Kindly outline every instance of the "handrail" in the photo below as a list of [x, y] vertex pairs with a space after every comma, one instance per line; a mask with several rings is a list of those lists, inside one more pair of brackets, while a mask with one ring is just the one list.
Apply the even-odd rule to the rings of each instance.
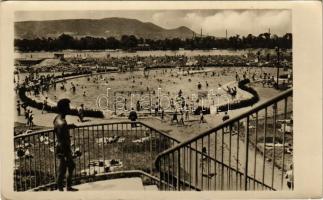
[[154, 128], [149, 125], [146, 124], [146, 123], [139, 121], [137, 122], [147, 127], [147, 128], [151, 128], [150, 129], [155, 131], [170, 139], [171, 139], [179, 143], [181, 142], [175, 138], [174, 138], [167, 134], [161, 131]]
[[[104, 137], [104, 130], [104, 126], [110, 126], [117, 125], [116, 131], [120, 125], [130, 125], [135, 124], [139, 125], [139, 130], [144, 131], [144, 133], [139, 133], [139, 135], [143, 135], [147, 134], [147, 129], [150, 130], [152, 137], [156, 133], [163, 138], [167, 139], [167, 141], [172, 141], [171, 145], [166, 145], [161, 148], [153, 147], [153, 142], [150, 142], [150, 144], [143, 147], [150, 152], [150, 170], [151, 176], [155, 176], [154, 175], [156, 171], [160, 173], [159, 182], [164, 185], [171, 188], [179, 189], [180, 186], [184, 186], [196, 190], [203, 190], [203, 182], [201, 187], [197, 184], [192, 184], [186, 180], [181, 180], [181, 175], [175, 175], [180, 174], [180, 170], [184, 171], [185, 176], [185, 165], [183, 170], [181, 169], [180, 160], [183, 155], [180, 151], [188, 149], [191, 153], [192, 152], [196, 155], [195, 159], [201, 158], [205, 158], [211, 161], [214, 165], [218, 165], [222, 166], [222, 172], [224, 167], [228, 171], [236, 173], [240, 176], [244, 176], [245, 180], [244, 185], [248, 181], [261, 185], [266, 188], [272, 190], [276, 190], [273, 186], [268, 185], [262, 180], [261, 182], [254, 177], [250, 176], [246, 173], [241, 172], [237, 167], [236, 169], [231, 165], [223, 162], [223, 157], [221, 161], [219, 158], [210, 156], [210, 155], [205, 153], [191, 145], [192, 143], [202, 139], [202, 148], [203, 146], [203, 138], [212, 134], [219, 135], [219, 130], [226, 128], [224, 127], [232, 126], [232, 124], [239, 122], [242, 118], [247, 118], [247, 131], [249, 130], [248, 126], [249, 120], [250, 115], [257, 113], [257, 121], [258, 119], [258, 112], [263, 109], [266, 109], [267, 114], [267, 107], [277, 104], [280, 100], [285, 100], [285, 114], [284, 118], [286, 119], [287, 107], [287, 98], [291, 96], [294, 90], [290, 89], [266, 101], [242, 114], [239, 115], [225, 122], [220, 124], [215, 127], [201, 133], [181, 143], [180, 141], [174, 138], [168, 134], [156, 129], [145, 123], [140, 121], [133, 122], [129, 121], [113, 122], [108, 122], [88, 124], [83, 124], [69, 129], [73, 131], [74, 138], [76, 134], [81, 134], [80, 129], [87, 129], [88, 131], [92, 130], [91, 134], [94, 134], [94, 131], [103, 131], [95, 133], [100, 137]], [[176, 152], [177, 154], [178, 163], [177, 166], [173, 164], [172, 170], [175, 170], [175, 166], [177, 167], [178, 173], [174, 172], [167, 172], [162, 170], [162, 166], [159, 164], [164, 160], [160, 160], [166, 155], [173, 154], [173, 157]], [[38, 141], [33, 138], [27, 138], [29, 137], [34, 137], [35, 135], [39, 135], [44, 134], [48, 136], [54, 137], [53, 129], [49, 129], [45, 130], [37, 131], [31, 133], [14, 136], [14, 140], [19, 144], [25, 141], [26, 136], [27, 142], [34, 141]], [[175, 184], [173, 183], [167, 182], [167, 180], [163, 180], [162, 173], [173, 179], [177, 180]], [[23, 164], [28, 167], [30, 172], [31, 163], [26, 163], [26, 159], [22, 159], [25, 163], [21, 163], [21, 161], [19, 158], [19, 163]], [[96, 147], [96, 150], [103, 152], [105, 151], [104, 145], [101, 147]], [[91, 160], [88, 155], [88, 160], [84, 159], [83, 168], [85, 169], [85, 161], [88, 162]], [[276, 112], [273, 117], [274, 122], [274, 129], [275, 131], [276, 117]], [[83, 133], [83, 137], [76, 139], [84, 142], [84, 130]], [[249, 141], [248, 136], [249, 133], [247, 132], [246, 136], [244, 140]], [[120, 130], [132, 130], [127, 128], [123, 129], [124, 126], [121, 126]], [[24, 176], [21, 171], [17, 176]], [[91, 142], [94, 142], [94, 140], [97, 136], [95, 138], [91, 138]], [[137, 127], [135, 130], [135, 135], [137, 135]], [[154, 152], [152, 155], [152, 148], [154, 148]], [[185, 152], [183, 158], [185, 161]], [[267, 123], [266, 120], [268, 118], [265, 118], [265, 123]], [[230, 138], [231, 136], [231, 128], [230, 130]], [[90, 148], [89, 144], [86, 148]], [[93, 159], [97, 159], [94, 157], [90, 157]], [[56, 163], [48, 163], [51, 165]], [[86, 134], [89, 135], [90, 131]], [[245, 148], [248, 148], [247, 144]], [[90, 139], [85, 139], [88, 141]], [[105, 130], [109, 130], [108, 128]], [[123, 132], [120, 134], [124, 134]], [[238, 138], [239, 141], [239, 135]]]
[[14, 140], [17, 139], [18, 139], [31, 136], [41, 134], [52, 132], [54, 129], [47, 129], [45, 130], [40, 130], [36, 131], [26, 134], [21, 134], [14, 136]]
[[[204, 157], [210, 160], [214, 161], [219, 164], [220, 164], [229, 169], [234, 171], [237, 169], [232, 168], [234, 167], [229, 166], [226, 164], [221, 162], [210, 156], [209, 156], [206, 154], [196, 149], [192, 148], [189, 148], [194, 151], [195, 151], [200, 154]], [[253, 177], [247, 177], [254, 181], [258, 183], [261, 183], [262, 184], [261, 182], [257, 180], [252, 178]], [[273, 188], [272, 188], [269, 186], [265, 184], [263, 184], [265, 186], [272, 189], [272, 190], [276, 190]], [[241, 176], [243, 173], [239, 171], [238, 172]], [[155, 167], [158, 169], [158, 166]]]
[[[235, 171], [237, 170], [232, 167], [227, 165], [228, 164], [223, 163], [208, 155], [198, 150], [191, 147], [190, 146], [190, 150], [194, 151], [199, 154], [200, 154], [204, 157], [219, 164], [220, 164], [228, 169], [233, 170], [231, 171]], [[274, 191], [277, 190], [268, 185], [261, 182], [260, 181], [253, 178], [249, 176], [248, 177], [248, 178], [255, 182], [259, 184], [261, 184], [266, 187], [271, 189], [272, 190]], [[192, 188], [193, 188], [198, 191], [201, 191], [201, 189], [196, 186], [190, 185], [185, 181], [183, 183], [182, 179], [180, 182], [185, 184]], [[155, 167], [159, 170], [160, 170], [157, 161], [155, 161]], [[243, 175], [243, 173], [239, 171], [236, 172], [240, 175]]]
[[[81, 125], [69, 128], [70, 132], [71, 140], [75, 145], [72, 147], [74, 151], [79, 148], [80, 153], [78, 158], [75, 158], [77, 168], [75, 172], [76, 178], [80, 177], [83, 178], [90, 174], [95, 174], [98, 169], [99, 174], [109, 169], [105, 167], [98, 168], [98, 165], [88, 165], [92, 160], [96, 161], [103, 160], [106, 166], [110, 166], [105, 161], [110, 162], [112, 158], [121, 161], [120, 169], [131, 169], [142, 170], [153, 176], [157, 173], [154, 164], [155, 157], [158, 153], [180, 142], [169, 135], [142, 122], [138, 121], [135, 122], [127, 121], [122, 122], [97, 123]], [[15, 148], [17, 155], [15, 162], [15, 184], [16, 190], [21, 191], [50, 184], [57, 174], [57, 161], [55, 158], [55, 134], [53, 129], [48, 129], [20, 135], [14, 137]], [[129, 160], [136, 158], [142, 152], [141, 156], [149, 155], [139, 166]], [[115, 135], [120, 137], [118, 141], [108, 142], [102, 139], [101, 143], [97, 139], [115, 136]], [[133, 142], [139, 138], [151, 137], [140, 142]], [[108, 153], [117, 149], [119, 149], [116, 154]], [[158, 183], [167, 184], [160, 180]], [[38, 136], [44, 136], [45, 138], [38, 138]], [[28, 160], [30, 155], [33, 160]], [[119, 170], [119, 168], [115, 169], [111, 168], [111, 170]], [[18, 152], [24, 154], [19, 156]]]
[[[95, 123], [82, 125], [78, 125], [74, 128], [81, 128], [95, 126], [109, 125], [122, 124], [130, 124], [135, 123], [140, 124], [156, 132], [157, 132], [162, 135], [179, 143], [180, 141], [172, 137], [166, 133], [165, 133], [150, 126], [143, 122], [139, 121], [135, 122], [127, 121], [123, 121], [121, 122], [117, 122], [99, 123]], [[27, 136], [31, 136], [39, 134], [47, 133], [52, 131], [55, 129], [48, 129], [44, 130], [41, 130], [32, 132], [27, 134], [23, 134], [15, 136], [14, 135], [14, 139], [17, 139], [22, 138]]]
[[280, 94], [264, 102], [252, 109], [235, 117], [224, 122], [220, 124], [215, 127], [210, 129], [195, 136], [179, 144], [160, 153], [157, 157], [155, 163], [159, 163], [158, 162], [161, 156], [165, 156], [164, 155], [179, 149], [179, 148], [187, 146], [188, 144], [209, 134], [210, 133], [217, 131], [225, 127], [226, 127], [234, 122], [238, 121], [272, 104], [280, 100], [285, 98], [293, 93], [293, 89], [288, 89]]
[[[224, 176], [229, 176], [225, 178], [230, 188], [230, 173], [234, 173], [240, 176], [240, 184], [239, 188], [250, 189], [252, 183], [254, 189], [260, 185], [264, 188], [272, 190], [277, 190], [274, 186], [274, 175], [275, 168], [280, 171], [279, 178], [281, 180], [280, 187], [283, 188], [285, 144], [285, 137], [286, 129], [285, 125], [281, 126], [282, 135], [283, 139], [282, 150], [283, 162], [281, 167], [276, 163], [275, 156], [275, 150], [277, 135], [277, 117], [287, 119], [288, 112], [287, 111], [288, 98], [292, 96], [293, 90], [289, 89], [270, 99], [241, 114], [193, 137], [170, 148], [165, 150], [158, 154], [155, 160], [155, 167], [161, 174], [171, 170], [172, 176], [172, 183], [176, 190], [181, 190], [182, 182], [189, 179], [190, 185], [193, 178], [194, 180], [193, 187], [200, 187], [203, 191], [203, 175], [205, 172], [209, 174], [210, 164], [213, 165], [214, 171], [220, 167], [221, 187], [223, 191]], [[273, 151], [270, 156], [267, 166], [271, 168], [271, 184], [267, 184], [264, 180], [266, 156], [268, 158], [266, 151], [267, 145], [271, 142], [266, 142], [266, 132], [271, 131], [273, 139], [272, 145]], [[264, 134], [263, 152], [257, 157], [257, 151], [262, 151], [257, 145], [257, 134], [261, 127]], [[237, 135], [236, 139], [238, 146], [233, 148], [237, 153], [234, 154], [236, 161], [232, 162], [232, 154], [231, 139], [234, 130]], [[245, 149], [243, 154], [244, 158], [242, 163], [243, 171], [238, 168], [239, 158], [239, 143], [243, 141], [241, 149]], [[262, 166], [259, 170], [262, 169], [262, 179], [256, 176], [256, 160], [261, 160]], [[252, 133], [252, 138], [250, 135], [251, 123], [249, 118], [256, 113], [256, 119], [252, 121], [255, 129]], [[260, 122], [259, 113], [264, 112], [265, 115], [263, 123], [264, 125], [260, 127], [258, 123]], [[249, 158], [249, 142], [254, 148], [253, 159]], [[279, 102], [284, 102], [278, 111], [284, 111], [283, 115], [277, 113], [277, 106]], [[226, 137], [228, 141], [224, 143], [225, 131], [227, 132], [229, 127], [229, 135]], [[272, 115], [268, 115], [268, 109], [272, 106]], [[221, 149], [217, 159], [217, 145]], [[185, 174], [188, 169], [188, 176], [186, 179], [181, 172]], [[271, 126], [267, 121], [268, 117], [273, 122]], [[224, 148], [227, 148], [227, 154], [224, 159]], [[196, 165], [192, 164], [194, 173], [191, 170], [191, 164], [192, 160]], [[210, 151], [215, 152], [214, 157], [210, 155]], [[225, 168], [229, 175], [225, 175], [223, 169]], [[245, 120], [246, 120], [246, 125], [239, 124]], [[210, 146], [210, 138], [212, 142], [212, 146]], [[175, 183], [173, 179], [178, 179]], [[253, 172], [247, 172], [252, 169]], [[216, 190], [216, 181], [214, 186]], [[206, 159], [207, 163], [203, 164]], [[250, 164], [251, 169], [247, 166]], [[207, 183], [209, 188], [209, 180]], [[205, 142], [203, 145], [203, 138]], [[221, 138], [220, 142], [218, 137]], [[207, 167], [206, 170], [203, 166]]]

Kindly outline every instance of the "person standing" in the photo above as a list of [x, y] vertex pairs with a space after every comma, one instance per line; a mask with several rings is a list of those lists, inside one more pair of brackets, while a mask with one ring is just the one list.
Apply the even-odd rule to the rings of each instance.
[[[223, 121], [224, 122], [230, 119], [229, 115], [228, 114], [226, 110], [225, 114], [222, 119]], [[225, 130], [225, 132], [228, 132], [228, 128], [226, 125]]]
[[58, 114], [55, 118], [53, 123], [54, 125], [54, 132], [57, 139], [56, 151], [56, 155], [59, 161], [58, 173], [57, 180], [57, 187], [59, 191], [64, 191], [64, 186], [63, 182], [65, 177], [66, 172], [68, 169], [68, 174], [66, 182], [67, 191], [78, 191], [78, 189], [72, 188], [72, 180], [73, 172], [75, 168], [75, 163], [74, 163], [72, 154], [70, 137], [69, 132], [69, 127], [71, 127], [74, 125], [68, 125], [66, 120], [66, 116], [70, 111], [70, 99], [60, 99], [57, 104]]
[[189, 108], [188, 104], [186, 104], [185, 113], [185, 119], [188, 120], [189, 120], [189, 111], [190, 113]]
[[30, 109], [28, 116], [28, 120], [27, 118], [29, 126], [31, 128], [32, 128], [34, 124], [33, 121], [33, 115], [31, 110]]
[[76, 92], [76, 88], [74, 84], [73, 83], [72, 81], [71, 86], [72, 92], [75, 93]]
[[125, 98], [124, 101], [124, 110], [127, 111], [127, 98]]
[[200, 167], [202, 170], [202, 176], [209, 178], [213, 178], [211, 177], [214, 176], [214, 173], [211, 173], [210, 166], [211, 168], [210, 164], [211, 165], [208, 154], [207, 149], [208, 148], [204, 147], [202, 149], [202, 157], [200, 159]]
[[79, 108], [78, 109], [78, 113], [79, 121], [82, 122], [84, 121], [84, 104], [81, 104]]
[[161, 109], [161, 121], [164, 122], [164, 110], [162, 106]]
[[131, 111], [130, 111], [128, 119], [130, 119], [132, 123], [131, 124], [132, 129], [133, 128], [136, 127], [136, 123], [135, 123], [138, 118], [136, 111], [135, 112], [134, 108], [131, 108]]
[[29, 126], [29, 109], [26, 107], [24, 114], [25, 115], [26, 125]]
[[158, 114], [159, 108], [158, 102], [156, 102], [154, 110], [155, 110], [155, 116], [159, 115]]
[[202, 110], [201, 108], [200, 115], [200, 121], [199, 122], [200, 124], [205, 122], [204, 119], [204, 115]]
[[139, 111], [141, 110], [141, 107], [139, 99], [136, 104], [136, 110]]
[[21, 105], [19, 100], [17, 100], [17, 111], [19, 117], [21, 114]]
[[172, 119], [171, 122], [172, 125], [175, 120], [178, 125], [179, 122], [177, 116], [177, 110], [175, 109], [173, 113]]
[[47, 106], [48, 97], [44, 97], [46, 98], [44, 99], [41, 113], [43, 114], [44, 110], [48, 107]]
[[184, 123], [184, 113], [181, 109], [180, 111], [180, 125], [181, 123], [184, 127], [185, 124]]
[[293, 170], [293, 166], [291, 163], [290, 168], [286, 173], [286, 174], [285, 178], [287, 179], [287, 185], [289, 189], [293, 190], [294, 188], [294, 179]]

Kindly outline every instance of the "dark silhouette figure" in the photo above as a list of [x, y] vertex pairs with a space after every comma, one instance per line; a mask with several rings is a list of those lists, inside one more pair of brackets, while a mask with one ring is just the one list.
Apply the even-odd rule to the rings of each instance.
[[130, 114], [129, 112], [129, 117], [128, 117], [131, 121], [132, 122], [133, 122], [131, 125], [132, 128], [136, 127], [136, 123], [135, 123], [138, 117], [136, 111], [134, 111], [134, 108], [132, 108]]
[[57, 186], [59, 191], [64, 191], [64, 186], [63, 182], [65, 177], [66, 172], [68, 169], [68, 174], [66, 183], [67, 191], [78, 191], [78, 189], [72, 188], [72, 178], [73, 172], [75, 168], [75, 164], [73, 160], [73, 156], [72, 154], [70, 137], [69, 132], [69, 126], [65, 118], [70, 111], [70, 99], [60, 99], [57, 104], [58, 114], [55, 118], [53, 124], [54, 122], [54, 130], [57, 140], [56, 151], [56, 155], [59, 161], [58, 173], [57, 180]]

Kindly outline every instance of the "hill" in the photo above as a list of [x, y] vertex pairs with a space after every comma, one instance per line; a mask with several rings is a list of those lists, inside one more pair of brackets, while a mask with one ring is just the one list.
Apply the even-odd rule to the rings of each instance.
[[31, 39], [45, 37], [45, 38], [50, 37], [54, 38], [64, 33], [76, 37], [92, 36], [93, 37], [111, 37], [119, 38], [123, 35], [134, 35], [139, 38], [140, 37], [147, 39], [155, 39], [176, 38], [176, 37], [184, 39], [192, 37], [193, 31], [188, 28], [183, 26], [173, 29], [166, 29], [149, 22], [142, 22], [136, 19], [117, 18], [113, 17], [114, 18], [94, 19], [73, 19], [59, 20], [37, 21], [29, 21], [15, 22], [15, 38], [20, 39]]

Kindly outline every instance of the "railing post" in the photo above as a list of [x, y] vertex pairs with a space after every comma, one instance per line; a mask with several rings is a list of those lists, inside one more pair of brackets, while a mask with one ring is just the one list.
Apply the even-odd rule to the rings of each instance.
[[162, 169], [161, 157], [158, 161], [159, 176], [159, 189], [162, 189], [162, 179], [163, 177], [162, 172], [163, 174], [161, 167]]
[[104, 129], [104, 125], [102, 125], [102, 148], [103, 160], [105, 163], [105, 140]]
[[245, 139], [245, 156], [244, 173], [244, 190], [248, 190], [248, 184], [247, 186], [248, 176], [248, 162], [249, 154], [248, 156], [249, 152], [249, 115], [247, 118], [246, 128]]
[[[56, 181], [58, 173], [57, 171], [56, 156], [56, 136], [54, 131], [53, 134], [53, 146], [54, 160], [54, 179], [56, 183], [57, 179]], [[36, 168], [35, 169], [36, 171]], [[56, 186], [57, 188], [57, 185]]]
[[277, 107], [277, 103], [275, 102], [273, 106], [273, 130], [274, 128], [273, 133], [273, 150], [272, 167], [272, 174], [271, 187], [274, 188], [274, 180], [275, 164], [275, 151], [276, 135], [276, 124], [277, 120], [276, 117]]
[[287, 118], [287, 100], [289, 99], [285, 98], [284, 101], [284, 119], [285, 121], [283, 125], [283, 148], [282, 163], [281, 180], [281, 190], [283, 190], [284, 177], [284, 173], [285, 157], [285, 139], [287, 120], [286, 122]]
[[114, 113], [116, 116], [117, 112], [117, 107], [116, 103], [117, 97], [116, 96], [116, 92], [114, 92], [114, 103], [115, 111]]
[[177, 160], [177, 190], [180, 191], [180, 167], [181, 163], [180, 160], [180, 149], [178, 149], [178, 153], [177, 157], [178, 155]]
[[195, 154], [195, 187], [198, 187], [198, 159], [197, 148], [198, 150], [197, 140], [195, 140], [195, 149], [196, 147]]
[[150, 129], [150, 141], [149, 139], [150, 143], [149, 141], [150, 147], [149, 146], [150, 150], [150, 163], [151, 161], [150, 168], [150, 172], [152, 175], [153, 171], [153, 148], [152, 144], [153, 140], [152, 133], [152, 129]]

